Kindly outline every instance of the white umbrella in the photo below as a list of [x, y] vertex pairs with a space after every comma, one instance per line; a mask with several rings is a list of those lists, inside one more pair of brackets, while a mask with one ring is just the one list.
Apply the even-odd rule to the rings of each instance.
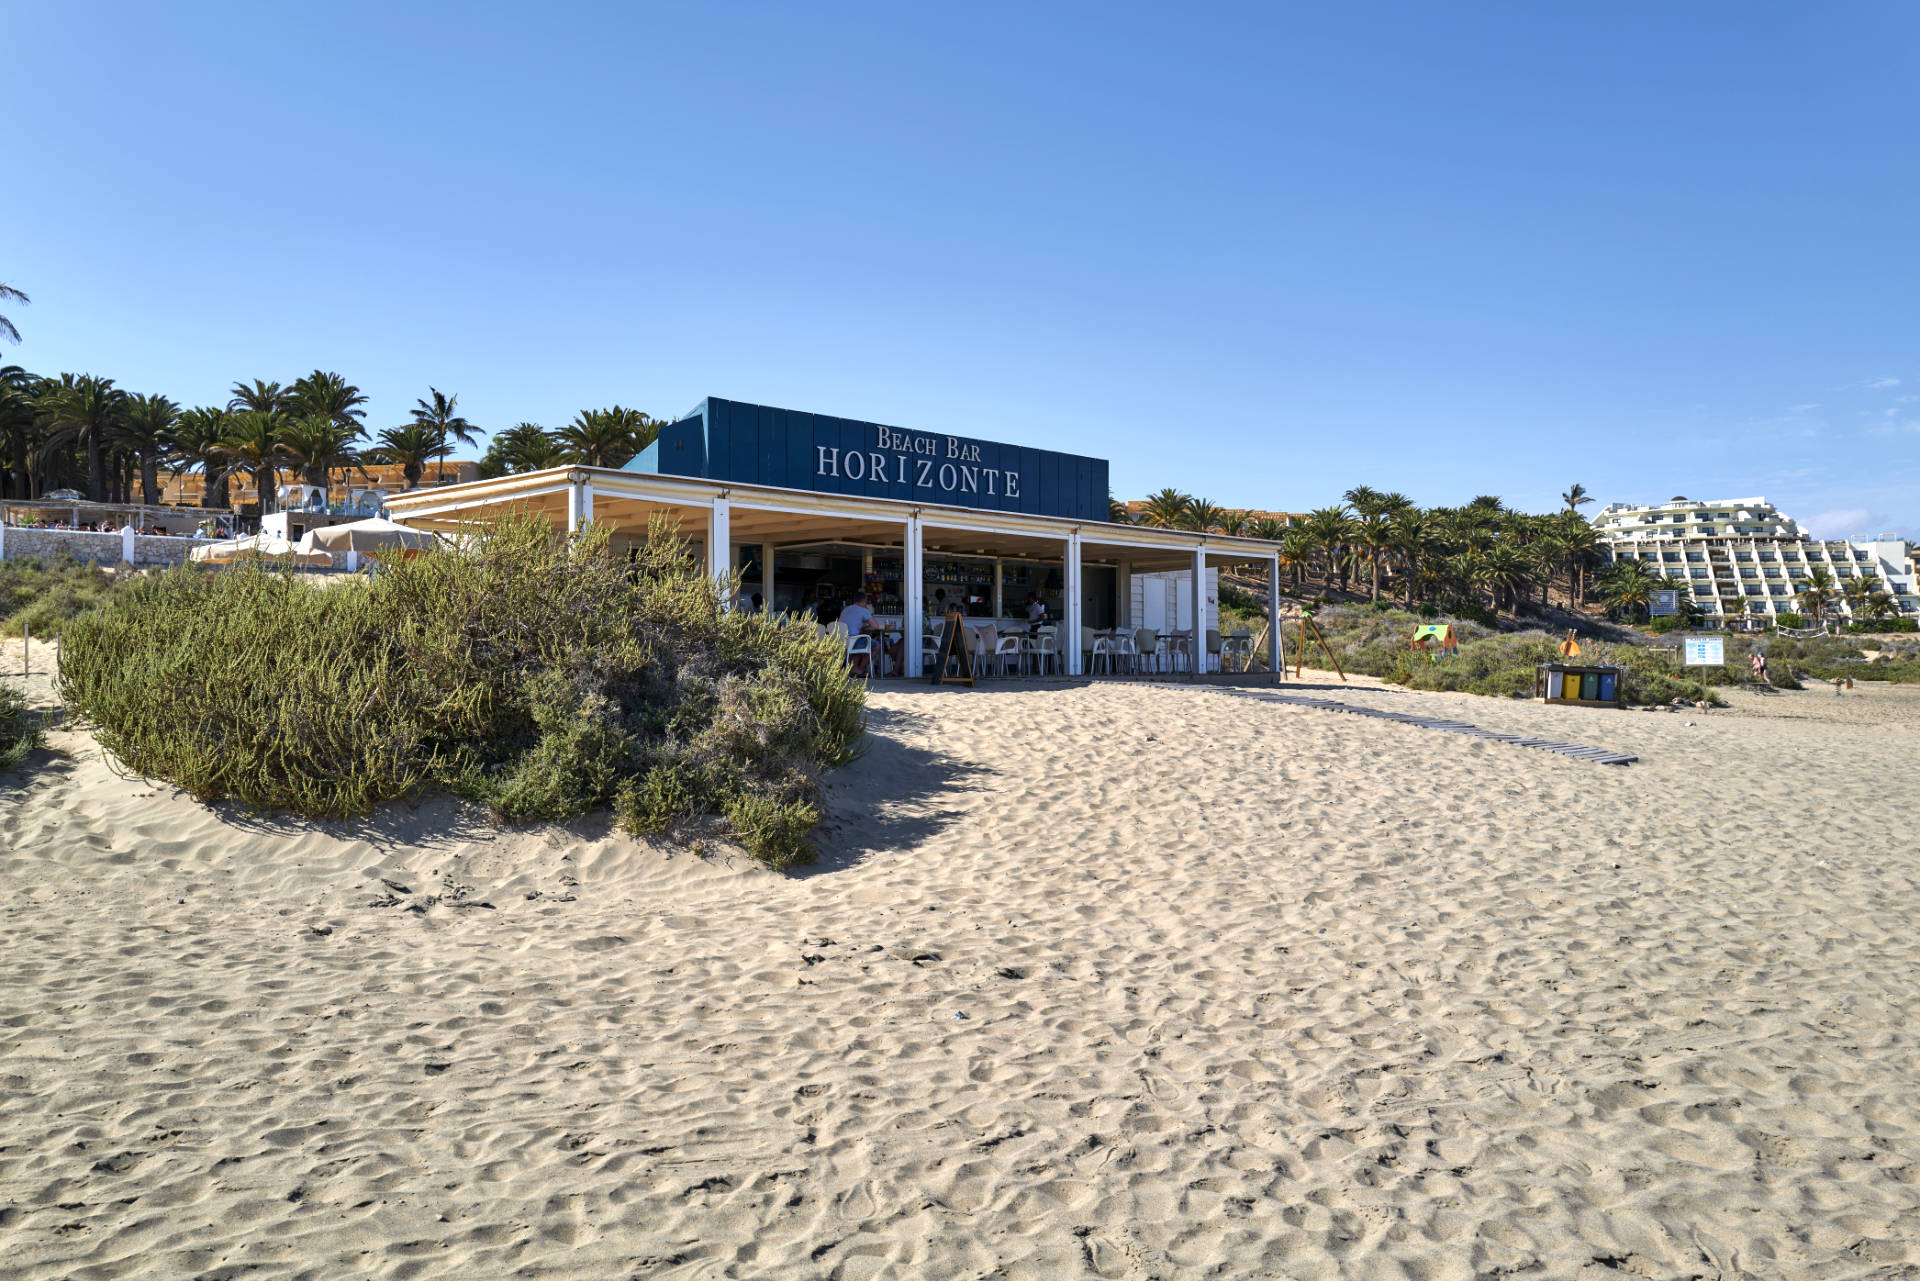
[[308, 531], [303, 540], [303, 546], [333, 552], [349, 552], [370, 553], [394, 548], [411, 549], [430, 549], [437, 543], [433, 533], [415, 529], [382, 518], [371, 518], [343, 524], [313, 528]]
[[191, 560], [198, 563], [228, 564], [247, 557], [290, 557], [299, 565], [332, 566], [333, 556], [323, 551], [298, 548], [284, 539], [261, 533], [244, 538], [220, 541], [194, 548], [189, 554]]

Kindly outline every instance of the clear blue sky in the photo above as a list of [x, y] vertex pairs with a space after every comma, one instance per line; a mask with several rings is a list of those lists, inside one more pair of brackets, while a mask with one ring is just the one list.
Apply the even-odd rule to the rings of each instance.
[[6, 359], [42, 372], [94, 372], [189, 403], [221, 402], [231, 381], [336, 369], [373, 395], [371, 427], [392, 426], [432, 383], [488, 429], [616, 402], [670, 416], [710, 394], [1107, 456], [1121, 497], [1171, 484], [1229, 506], [1315, 507], [1360, 483], [1449, 504], [1486, 492], [1541, 510], [1577, 480], [1604, 501], [1766, 495], [1828, 535], [1887, 528], [1920, 538], [1920, 66], [1920, 10], [1909, 4], [1069, 6], [98, 4], [8, 2], [1, 8], [8, 181], [0, 209], [0, 278], [33, 295]]

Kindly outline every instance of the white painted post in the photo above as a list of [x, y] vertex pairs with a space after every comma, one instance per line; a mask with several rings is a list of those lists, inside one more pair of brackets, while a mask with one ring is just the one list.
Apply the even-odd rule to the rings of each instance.
[[6, 559], [5, 550], [5, 533], [6, 525], [4, 512], [0, 512], [0, 563]]
[[578, 505], [579, 527], [583, 527], [592, 523], [594, 519], [594, 493], [590, 478], [582, 480], [578, 486], [579, 492]]
[[716, 498], [712, 505], [706, 547], [709, 573], [717, 580], [724, 580], [730, 570], [730, 501], [723, 498]]
[[772, 613], [776, 610], [774, 585], [776, 550], [772, 542], [762, 542], [760, 546], [760, 557], [762, 568], [761, 590], [763, 597], [763, 612]]
[[1206, 634], [1207, 624], [1205, 608], [1206, 594], [1206, 562], [1205, 545], [1201, 544], [1195, 547], [1193, 567], [1192, 606], [1193, 631], [1191, 651], [1191, 674], [1197, 674], [1204, 670], [1206, 658]]
[[922, 532], [920, 517], [916, 514], [907, 518], [903, 557], [903, 591], [905, 671], [909, 679], [923, 676], [921, 656], [924, 607]]
[[996, 557], [993, 562], [992, 591], [991, 612], [997, 626], [1004, 613], [1003, 602], [1003, 561]]
[[583, 497], [580, 484], [577, 480], [569, 485], [566, 495], [566, 532], [570, 535], [578, 532], [582, 524], [582, 515]]
[[1066, 593], [1065, 622], [1057, 651], [1059, 659], [1063, 661], [1063, 671], [1070, 676], [1080, 676], [1082, 663], [1081, 644], [1081, 623], [1083, 612], [1081, 581], [1081, 542], [1078, 532], [1071, 532], [1066, 542], [1064, 573]]
[[1276, 553], [1270, 561], [1269, 590], [1268, 630], [1270, 649], [1270, 671], [1276, 674], [1284, 673], [1284, 658], [1279, 609], [1279, 588], [1281, 569], [1279, 557]]
[[130, 523], [121, 529], [122, 560], [130, 565], [134, 563], [135, 549], [135, 535], [133, 525]]

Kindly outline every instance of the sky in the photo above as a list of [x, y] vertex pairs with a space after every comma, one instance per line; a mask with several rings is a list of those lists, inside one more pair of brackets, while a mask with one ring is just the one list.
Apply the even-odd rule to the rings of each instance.
[[395, 426], [431, 385], [487, 430], [617, 403], [671, 418], [711, 395], [1106, 457], [1120, 498], [1172, 486], [1225, 506], [1307, 510], [1362, 484], [1443, 505], [1490, 493], [1526, 510], [1552, 510], [1575, 481], [1602, 503], [1764, 495], [1825, 537], [1887, 530], [1920, 540], [1919, 7], [1901, 3], [1155, 5], [113, 4], [0, 0], [7, 180], [0, 202], [0, 278], [33, 300], [3, 308], [24, 336], [0, 361], [103, 376], [187, 403], [223, 403], [232, 382], [337, 370], [371, 395], [369, 427]]

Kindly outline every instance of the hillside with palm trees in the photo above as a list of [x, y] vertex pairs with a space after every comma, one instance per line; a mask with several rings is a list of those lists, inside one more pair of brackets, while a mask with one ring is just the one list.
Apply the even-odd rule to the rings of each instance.
[[[1116, 519], [1152, 526], [1234, 534], [1276, 542], [1283, 565], [1283, 592], [1338, 600], [1397, 601], [1403, 605], [1514, 614], [1537, 613], [1556, 605], [1579, 611], [1597, 604], [1617, 617], [1643, 616], [1654, 589], [1668, 584], [1635, 563], [1631, 569], [1596, 573], [1605, 559], [1594, 528], [1577, 509], [1590, 501], [1583, 486], [1575, 485], [1563, 496], [1563, 510], [1536, 515], [1511, 509], [1497, 496], [1483, 495], [1462, 506], [1421, 507], [1406, 495], [1356, 485], [1336, 503], [1295, 514], [1235, 511], [1169, 487], [1139, 501], [1116, 505]], [[1249, 580], [1236, 586], [1263, 593], [1265, 583]]]
[[[447, 461], [459, 447], [478, 446], [486, 432], [462, 412], [458, 395], [432, 385], [395, 426], [369, 429], [369, 396], [337, 372], [318, 369], [294, 380], [250, 379], [232, 382], [222, 403], [184, 406], [164, 394], [129, 391], [107, 377], [78, 373], [45, 376], [11, 364], [0, 368], [0, 500], [31, 501], [56, 490], [74, 490], [91, 502], [114, 505], [196, 501], [203, 508], [226, 509], [236, 487], [253, 508], [282, 481], [294, 480], [329, 491], [393, 474], [408, 488], [447, 478]], [[502, 475], [573, 463], [620, 468], [653, 441], [664, 421], [620, 405], [582, 410], [558, 431], [523, 422], [493, 435], [477, 475]], [[26, 302], [25, 296], [0, 286], [0, 301]], [[472, 462], [461, 465], [469, 478], [477, 473]], [[0, 336], [18, 337], [7, 323]]]

